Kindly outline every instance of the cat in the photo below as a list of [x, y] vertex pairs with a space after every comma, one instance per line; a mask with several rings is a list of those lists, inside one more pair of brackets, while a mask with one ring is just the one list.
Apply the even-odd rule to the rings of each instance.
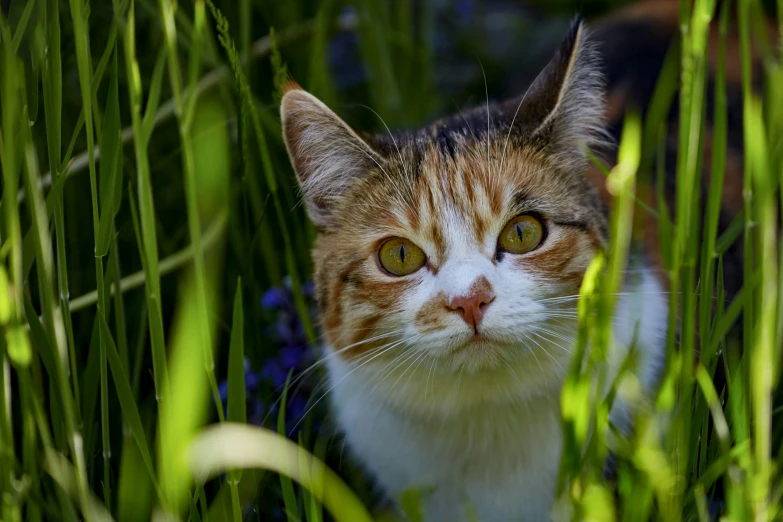
[[[598, 49], [583, 21], [577, 17], [553, 59], [520, 97], [447, 117], [416, 131], [373, 136], [358, 133], [315, 97], [291, 83], [281, 101], [283, 137], [317, 236], [313, 253], [317, 299], [326, 342], [329, 397], [334, 416], [352, 454], [392, 499], [413, 488], [422, 491], [426, 521], [467, 521], [470, 508], [482, 522], [548, 520], [553, 505], [562, 444], [560, 392], [572, 358], [577, 331], [576, 303], [583, 276], [594, 255], [608, 246], [608, 209], [595, 183], [587, 178], [590, 166], [585, 149], [599, 150], [606, 142], [604, 79]], [[616, 370], [633, 342], [638, 352], [635, 371], [644, 390], [654, 390], [665, 358], [668, 297], [660, 270], [643, 254], [631, 257], [613, 321], [615, 345], [609, 365]], [[620, 402], [611, 414], [622, 425], [625, 410]]]

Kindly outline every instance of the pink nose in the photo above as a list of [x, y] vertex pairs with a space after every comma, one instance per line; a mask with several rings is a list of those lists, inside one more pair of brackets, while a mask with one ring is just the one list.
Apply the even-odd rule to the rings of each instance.
[[490, 291], [482, 290], [469, 295], [454, 297], [448, 302], [447, 307], [449, 310], [457, 312], [466, 323], [473, 328], [475, 334], [478, 335], [478, 327], [484, 315], [487, 306], [495, 299], [495, 295]]

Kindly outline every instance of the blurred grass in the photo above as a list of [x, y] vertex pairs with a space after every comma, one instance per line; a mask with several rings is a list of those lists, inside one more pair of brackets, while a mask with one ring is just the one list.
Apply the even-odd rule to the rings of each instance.
[[[306, 341], [318, 343], [305, 290], [313, 232], [300, 205], [276, 120], [279, 80], [289, 74], [361, 128], [382, 130], [420, 124], [453, 108], [455, 88], [461, 100], [483, 97], [484, 86], [461, 80], [444, 87], [436, 57], [443, 44], [435, 23], [447, 7], [438, 2], [294, 1], [114, 0], [110, 2], [32, 0], [0, 4], [0, 161], [3, 185], [0, 238], [0, 520], [324, 520], [369, 520], [370, 492], [308, 416], [291, 442], [288, 412], [300, 383], [289, 375], [275, 416], [270, 405], [281, 391], [265, 380], [251, 398], [247, 366], [258, 369], [277, 356], [276, 341], [267, 329], [276, 319], [258, 300], [287, 277]], [[563, 392], [565, 438], [558, 506], [580, 520], [709, 520], [719, 501], [726, 521], [780, 519], [783, 488], [774, 403], [781, 367], [783, 279], [780, 275], [779, 220], [783, 149], [783, 66], [757, 27], [761, 2], [698, 0], [681, 4], [681, 45], [671, 52], [648, 112], [627, 118], [617, 166], [608, 173], [607, 185], [614, 199], [610, 256], [596, 259], [584, 281], [577, 356]], [[672, 298], [666, 374], [652, 407], [639, 410], [634, 433], [622, 437], [607, 416], [615, 399], [642, 402], [634, 376], [610, 374], [604, 359], [613, 346], [610, 321], [620, 274], [633, 241], [633, 215], [651, 210], [636, 193], [638, 182], [648, 180], [666, 137], [665, 118], [678, 87], [680, 103], [676, 173], [677, 192], [673, 214], [658, 184], [656, 211]], [[726, 164], [727, 121], [725, 72], [727, 26], [732, 9], [737, 9], [742, 60], [746, 211], [719, 237], [718, 222]], [[745, 286], [726, 304], [723, 257], [744, 231]], [[749, 59], [752, 34], [766, 54], [764, 97], [756, 93]], [[264, 401], [265, 418], [277, 418], [277, 432], [237, 425], [248, 421], [246, 401]], [[717, 74], [707, 87], [707, 30], [720, 26]], [[706, 162], [704, 144], [708, 89], [713, 89], [711, 158]], [[553, 19], [566, 20], [577, 6], [575, 2], [546, 3]], [[500, 68], [491, 53], [477, 57], [492, 86]], [[617, 476], [612, 484], [602, 474], [609, 450], [618, 457]], [[701, 195], [700, 180], [705, 163], [710, 177], [709, 191]], [[620, 2], [591, 3], [590, 12], [604, 12]], [[727, 388], [715, 389], [713, 374], [724, 371]], [[403, 500], [412, 514], [419, 510], [416, 496]], [[227, 409], [218, 383], [227, 377]], [[742, 339], [732, 334], [741, 315]], [[777, 1], [778, 19], [783, 25], [783, 2]]]

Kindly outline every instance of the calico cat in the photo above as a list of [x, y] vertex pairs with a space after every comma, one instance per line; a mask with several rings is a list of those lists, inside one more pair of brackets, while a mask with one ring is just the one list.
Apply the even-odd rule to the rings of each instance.
[[[356, 133], [318, 99], [291, 83], [281, 106], [284, 139], [311, 218], [318, 232], [314, 254], [317, 297], [325, 336], [331, 407], [351, 452], [391, 498], [412, 487], [424, 491], [426, 521], [467, 520], [467, 502], [483, 522], [548, 520], [555, 490], [561, 449], [560, 394], [576, 339], [576, 306], [581, 281], [593, 256], [608, 245], [608, 210], [584, 149], [598, 150], [610, 140], [605, 120], [615, 121], [628, 103], [605, 95], [605, 77], [614, 75], [612, 87], [627, 86], [634, 59], [621, 55], [629, 63], [617, 73], [599, 62], [608, 32], [593, 39], [582, 21], [577, 18], [555, 56], [527, 90], [517, 98], [448, 117], [416, 131], [373, 136]], [[633, 341], [638, 351], [636, 372], [645, 391], [654, 390], [665, 355], [668, 295], [655, 254], [645, 252], [631, 257], [614, 319], [615, 348], [609, 363], [616, 370]], [[619, 402], [612, 414], [621, 425], [625, 407]]]

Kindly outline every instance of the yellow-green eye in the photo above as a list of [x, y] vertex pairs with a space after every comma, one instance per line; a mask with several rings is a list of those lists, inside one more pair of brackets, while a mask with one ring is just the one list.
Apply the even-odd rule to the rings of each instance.
[[426, 257], [422, 249], [417, 246], [407, 239], [401, 238], [392, 238], [387, 241], [381, 246], [378, 254], [380, 263], [384, 269], [394, 276], [403, 276], [411, 274], [420, 269], [426, 263]]
[[499, 238], [499, 246], [502, 251], [514, 254], [524, 254], [533, 250], [541, 243], [543, 236], [543, 230], [541, 222], [533, 216], [527, 215], [523, 215], [514, 218], [505, 226]]

